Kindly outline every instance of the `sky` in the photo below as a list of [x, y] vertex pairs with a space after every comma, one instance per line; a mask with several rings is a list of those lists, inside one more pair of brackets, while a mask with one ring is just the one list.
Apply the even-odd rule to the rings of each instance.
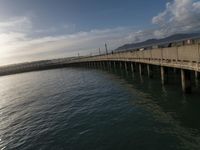
[[162, 38], [173, 34], [180, 33], [199, 32], [200, 28], [200, 0], [114, 0], [0, 0], [0, 65], [45, 59], [76, 56], [78, 55], [93, 55], [98, 53], [100, 47], [101, 49], [101, 53], [105, 52], [104, 46], [106, 42], [110, 51], [124, 44], [142, 41], [151, 38]]

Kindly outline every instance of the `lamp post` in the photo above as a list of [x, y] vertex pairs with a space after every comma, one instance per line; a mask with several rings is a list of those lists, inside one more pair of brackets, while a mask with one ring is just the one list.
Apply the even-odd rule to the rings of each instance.
[[105, 48], [107, 56], [108, 54], [108, 50], [106, 42], [105, 44]]

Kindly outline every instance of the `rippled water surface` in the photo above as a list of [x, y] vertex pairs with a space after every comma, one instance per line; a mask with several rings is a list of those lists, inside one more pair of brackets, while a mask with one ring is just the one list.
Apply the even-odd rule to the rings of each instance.
[[182, 94], [180, 86], [176, 83], [176, 81], [164, 87], [161, 86], [159, 78], [149, 80], [145, 75], [142, 79], [136, 75], [117, 72], [110, 72], [91, 69], [71, 68], [60, 69], [27, 73], [2, 77], [0, 77], [0, 149], [9, 149], [29, 150], [27, 149], [56, 150], [64, 149], [71, 150], [162, 150], [200, 150], [200, 102], [199, 89], [194, 89], [193, 95], [186, 95]]

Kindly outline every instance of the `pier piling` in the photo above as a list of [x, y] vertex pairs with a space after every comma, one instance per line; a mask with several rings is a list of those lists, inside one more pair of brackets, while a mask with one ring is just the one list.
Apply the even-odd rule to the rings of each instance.
[[183, 92], [187, 93], [191, 93], [192, 89], [191, 78], [191, 72], [188, 70], [181, 69], [181, 80], [182, 88]]

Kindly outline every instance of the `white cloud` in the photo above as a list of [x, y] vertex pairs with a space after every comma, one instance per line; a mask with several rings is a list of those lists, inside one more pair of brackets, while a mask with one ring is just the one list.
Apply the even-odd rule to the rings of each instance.
[[26, 32], [32, 29], [32, 24], [29, 18], [25, 17], [17, 17], [10, 19], [6, 21], [1, 21], [0, 24], [0, 33], [9, 32]]
[[193, 6], [195, 10], [196, 11], [200, 11], [200, 2], [195, 2], [194, 4], [193, 2]]
[[45, 33], [47, 31], [52, 30], [52, 28], [47, 28], [46, 31], [42, 30], [34, 30], [31, 20], [25, 17], [10, 19], [7, 21], [0, 21], [0, 29], [1, 27], [0, 34], [0, 62], [1, 64], [18, 62], [25, 61], [41, 59], [45, 59], [59, 57], [64, 57], [77, 55], [78, 51], [82, 55], [86, 55], [92, 52], [93, 54], [98, 52], [98, 48], [104, 49], [104, 43], [107, 42], [109, 47], [109, 49], [113, 49], [123, 44], [128, 42], [132, 42], [134, 38], [129, 35], [133, 33], [133, 29], [128, 27], [126, 28], [121, 27], [110, 29], [106, 29], [98, 30], [100, 29], [95, 29], [85, 32], [82, 31], [71, 34], [53, 35], [51, 36], [33, 37], [34, 32], [38, 33], [39, 32]]
[[152, 19], [152, 23], [158, 25], [162, 28], [158, 30], [155, 30], [155, 35], [161, 36], [165, 36], [176, 33], [183, 32], [194, 32], [200, 30], [200, 2], [193, 2], [193, 0], [175, 0], [172, 2], [168, 2], [166, 5], [166, 9], [162, 12], [160, 13]]

